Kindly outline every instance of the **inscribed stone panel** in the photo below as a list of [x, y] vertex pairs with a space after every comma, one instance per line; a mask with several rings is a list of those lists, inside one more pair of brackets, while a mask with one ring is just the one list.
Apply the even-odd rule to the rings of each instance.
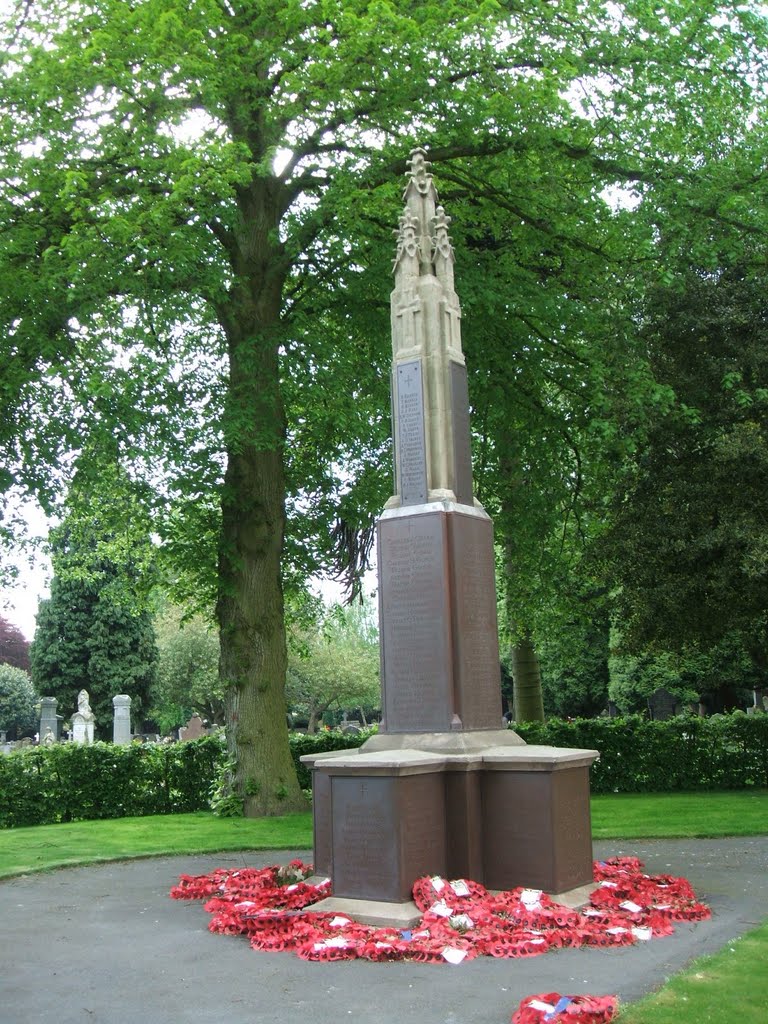
[[453, 711], [452, 696], [450, 633], [446, 555], [445, 516], [441, 513], [393, 518], [379, 522], [380, 633], [382, 652], [382, 699], [386, 732], [441, 731], [450, 728]]
[[458, 712], [465, 729], [498, 729], [501, 721], [501, 698], [492, 525], [489, 520], [457, 513], [451, 517], [451, 568], [453, 580], [453, 612], [454, 666]]
[[397, 436], [395, 448], [397, 459], [399, 489], [402, 505], [422, 504], [427, 501], [427, 475], [421, 365], [419, 359], [400, 363], [396, 367], [397, 419]]

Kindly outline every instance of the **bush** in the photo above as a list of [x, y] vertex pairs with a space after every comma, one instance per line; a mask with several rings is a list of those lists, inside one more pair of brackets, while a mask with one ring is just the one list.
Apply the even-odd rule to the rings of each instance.
[[21, 750], [0, 758], [0, 827], [36, 825], [70, 821], [189, 812], [208, 808], [209, 791], [216, 767], [225, 755], [221, 741], [216, 737], [205, 737], [199, 740], [170, 745], [142, 745], [118, 746], [101, 742], [86, 746], [72, 743]]
[[650, 721], [638, 716], [610, 719], [551, 720], [546, 723], [518, 723], [514, 729], [527, 743], [600, 750], [600, 757], [591, 770], [591, 789], [593, 793], [717, 790], [768, 786], [768, 714], [748, 716], [742, 712], [705, 718], [679, 716], [667, 721]]

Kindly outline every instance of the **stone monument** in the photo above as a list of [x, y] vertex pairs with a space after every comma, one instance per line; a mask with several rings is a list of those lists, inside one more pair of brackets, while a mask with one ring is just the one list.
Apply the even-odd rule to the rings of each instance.
[[54, 737], [54, 741], [58, 741], [59, 737], [59, 730], [60, 716], [57, 715], [57, 699], [53, 697], [42, 697], [40, 704], [41, 708], [39, 734], [41, 741], [46, 735], [49, 728]]
[[132, 739], [130, 715], [130, 711], [132, 700], [129, 695], [116, 695], [113, 699], [113, 743], [117, 745], [129, 745]]
[[72, 738], [74, 742], [82, 744], [92, 744], [94, 740], [95, 717], [89, 703], [89, 693], [83, 689], [78, 693], [78, 710], [72, 715]]
[[201, 717], [195, 714], [189, 720], [186, 725], [179, 729], [179, 741], [196, 740], [209, 734]]
[[450, 221], [439, 203], [424, 150], [415, 149], [411, 156], [404, 210], [399, 223], [391, 305], [393, 355], [392, 388], [395, 490], [377, 523], [382, 703], [381, 730], [359, 749], [302, 758], [313, 767], [314, 853], [316, 870], [333, 878], [332, 904], [371, 921], [408, 919], [412, 881], [425, 874], [470, 878], [497, 890], [525, 886], [560, 894], [591, 882], [592, 862], [588, 772], [597, 751], [528, 746], [512, 731], [502, 727], [492, 522], [473, 494], [467, 374], [461, 345], [459, 302], [454, 287], [454, 255], [448, 232]]

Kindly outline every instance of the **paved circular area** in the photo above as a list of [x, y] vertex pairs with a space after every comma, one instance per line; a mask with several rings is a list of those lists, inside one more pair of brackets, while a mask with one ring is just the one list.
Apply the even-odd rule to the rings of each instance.
[[506, 1024], [522, 997], [539, 992], [616, 994], [629, 1002], [656, 988], [695, 957], [715, 951], [768, 917], [768, 837], [743, 839], [612, 842], [595, 842], [594, 856], [639, 855], [650, 873], [669, 873], [686, 877], [713, 912], [713, 919], [697, 924], [677, 924], [674, 936], [624, 948], [561, 950], [528, 960], [480, 959], [457, 966], [353, 961], [327, 964], [307, 963], [289, 954], [254, 953], [244, 938], [213, 935], [207, 931], [208, 916], [200, 903], [169, 900], [168, 893], [180, 873], [204, 874], [216, 867], [260, 866], [310, 856], [292, 851], [149, 859], [30, 875], [0, 883], [0, 1024], [23, 1021], [27, 1024], [225, 1024], [337, 1024], [347, 1019], [388, 1024]]

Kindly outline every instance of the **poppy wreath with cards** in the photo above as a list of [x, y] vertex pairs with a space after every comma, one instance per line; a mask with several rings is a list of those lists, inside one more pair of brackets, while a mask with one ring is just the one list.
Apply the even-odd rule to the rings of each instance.
[[[209, 930], [221, 934], [247, 936], [254, 950], [289, 951], [306, 960], [329, 961], [360, 958], [381, 962], [399, 960], [456, 964], [480, 956], [515, 958], [538, 956], [558, 947], [621, 947], [672, 933], [674, 921], [697, 921], [709, 916], [709, 909], [698, 901], [688, 880], [668, 875], [648, 875], [637, 858], [623, 857], [594, 864], [595, 886], [587, 906], [579, 912], [560, 905], [539, 890], [520, 888], [494, 894], [472, 880], [426, 876], [417, 880], [413, 888], [414, 902], [422, 917], [413, 929], [379, 928], [359, 923], [344, 914], [312, 911], [312, 906], [331, 894], [330, 879], [312, 881], [312, 866], [297, 860], [284, 867], [272, 866], [258, 869], [218, 870], [202, 876], [183, 875], [170, 894], [175, 899], [206, 899], [205, 908], [211, 915]], [[567, 1021], [578, 1013], [583, 1024], [591, 1024], [584, 997], [561, 997], [570, 999]], [[539, 1024], [530, 1014], [518, 1024]]]
[[618, 1006], [618, 999], [615, 995], [601, 996], [583, 995], [563, 996], [558, 993], [545, 993], [539, 995], [526, 997], [512, 1017], [512, 1024], [604, 1024], [613, 1017]]

